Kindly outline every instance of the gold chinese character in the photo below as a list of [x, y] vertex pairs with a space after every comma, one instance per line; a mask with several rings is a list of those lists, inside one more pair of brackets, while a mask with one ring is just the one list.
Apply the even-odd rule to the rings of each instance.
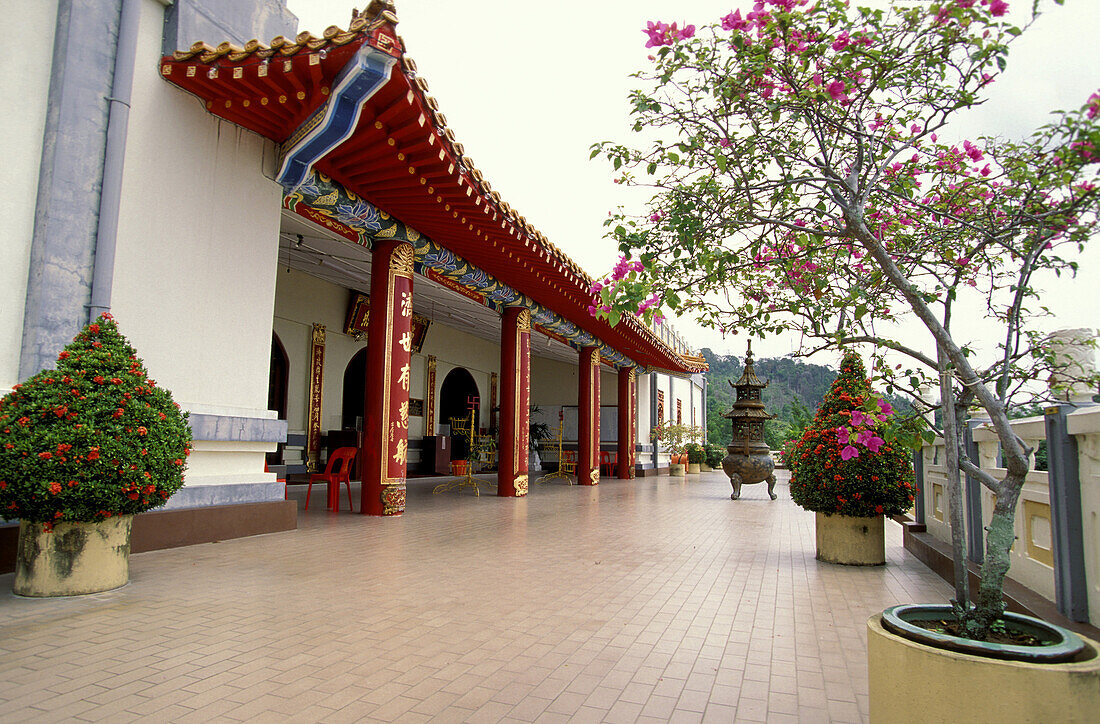
[[410, 364], [405, 364], [401, 369], [398, 381], [402, 388], [407, 391], [409, 389], [410, 375]]
[[399, 409], [399, 422], [397, 423], [398, 427], [404, 428], [408, 428], [409, 408], [408, 400], [400, 404]]
[[401, 295], [400, 309], [402, 317], [409, 317], [411, 314], [411, 307], [412, 301], [410, 292], [402, 292]]
[[410, 332], [404, 332], [399, 340], [399, 344], [405, 352], [411, 352], [412, 340], [412, 336]]
[[399, 464], [405, 464], [407, 460], [407, 441], [403, 439], [397, 441], [396, 449], [392, 459]]

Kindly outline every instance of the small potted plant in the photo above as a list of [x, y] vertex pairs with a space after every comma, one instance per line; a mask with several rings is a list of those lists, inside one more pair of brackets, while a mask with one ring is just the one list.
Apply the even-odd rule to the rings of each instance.
[[724, 446], [712, 443], [708, 443], [705, 447], [706, 465], [711, 469], [720, 470], [722, 459], [726, 456], [727, 452]]
[[529, 469], [538, 470], [542, 470], [542, 462], [538, 450], [539, 445], [541, 441], [550, 437], [551, 433], [549, 425], [544, 422], [534, 422], [535, 418], [542, 412], [540, 407], [536, 405], [530, 407], [529, 440]]
[[702, 445], [696, 442], [690, 442], [685, 445], [684, 449], [687, 456], [687, 473], [692, 474], [697, 474], [701, 472], [701, 466], [705, 461], [705, 451]]
[[128, 582], [130, 529], [134, 515], [163, 505], [183, 485], [183, 474], [191, 447], [191, 432], [185, 417], [167, 390], [156, 385], [108, 313], [86, 326], [58, 356], [56, 368], [37, 373], [0, 400], [0, 514], [6, 519], [20, 519], [14, 590], [18, 595], [39, 596], [74, 595], [112, 589]]
[[890, 404], [872, 391], [861, 358], [849, 350], [843, 357], [840, 373], [827, 393], [813, 420], [793, 447], [788, 463], [791, 467], [790, 494], [795, 503], [816, 513], [817, 558], [824, 561], [852, 565], [880, 565], [885, 563], [884, 516], [903, 513], [911, 507], [914, 497], [914, 478], [909, 450], [900, 443], [888, 424], [894, 414]]
[[662, 443], [664, 448], [668, 450], [670, 456], [669, 475], [675, 477], [683, 477], [686, 469], [686, 457], [684, 457], [685, 438], [687, 431], [687, 426], [670, 422], [658, 424], [651, 432], [651, 438], [660, 448]]

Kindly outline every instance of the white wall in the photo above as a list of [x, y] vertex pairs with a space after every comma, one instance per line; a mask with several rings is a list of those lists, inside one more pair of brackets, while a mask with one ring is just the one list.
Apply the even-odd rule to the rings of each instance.
[[[159, 63], [164, 5], [147, 0], [142, 7], [123, 181], [111, 308], [122, 330], [145, 361], [151, 376], [168, 389], [183, 408], [195, 413], [253, 418], [274, 418], [267, 408], [272, 313], [275, 291], [281, 189], [272, 180], [275, 144], [207, 113], [202, 101], [160, 78]], [[274, 476], [263, 473], [263, 453], [275, 443], [197, 441], [186, 480], [187, 485], [274, 481]]]
[[121, 328], [145, 360], [152, 376], [171, 389], [179, 404], [196, 412], [266, 417], [271, 315], [274, 297], [281, 190], [270, 178], [274, 162], [274, 144], [207, 113], [201, 101], [161, 79], [158, 66], [164, 6], [150, 0], [143, 5], [123, 182], [112, 307]]
[[0, 65], [0, 96], [8, 106], [4, 119], [3, 161], [0, 165], [0, 187], [5, 190], [0, 196], [0, 395], [6, 394], [17, 381], [27, 284], [29, 255], [34, 227], [34, 220], [57, 10], [57, 0], [38, 0], [31, 2], [0, 0], [0, 17], [4, 18], [8, 37], [19, 38], [17, 55], [10, 53]]

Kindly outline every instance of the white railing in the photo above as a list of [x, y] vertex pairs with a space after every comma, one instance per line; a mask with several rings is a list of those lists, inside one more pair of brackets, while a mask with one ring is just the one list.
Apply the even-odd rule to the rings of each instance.
[[[1052, 601], [1055, 597], [1053, 528], [1048, 472], [1032, 470], [1028, 473], [1018, 506], [1015, 523], [1016, 543], [1011, 552], [1010, 577]], [[1089, 618], [1094, 625], [1100, 621], [1100, 405], [1076, 409], [1067, 415], [1067, 430], [1077, 443], [1078, 457], [1078, 481], [1081, 493], [1081, 511]], [[945, 448], [941, 438], [922, 449], [924, 473], [924, 520], [928, 532], [939, 540], [950, 542], [950, 508], [945, 469]], [[998, 478], [1006, 473], [999, 460], [999, 445], [995, 435], [988, 427], [979, 425], [973, 432], [981, 467]], [[1045, 440], [1045, 422], [1043, 416], [1012, 421], [1013, 430], [1034, 450]], [[994, 495], [983, 486], [980, 491], [983, 523], [988, 524], [995, 501]]]

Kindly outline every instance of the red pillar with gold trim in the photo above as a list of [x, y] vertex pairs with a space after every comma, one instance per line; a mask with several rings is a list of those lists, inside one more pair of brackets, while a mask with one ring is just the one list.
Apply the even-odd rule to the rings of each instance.
[[600, 475], [599, 462], [600, 422], [599, 414], [600, 404], [600, 360], [598, 347], [583, 347], [580, 353], [579, 375], [578, 438], [577, 483], [583, 485], [598, 485]]
[[498, 458], [498, 478], [497, 495], [503, 497], [524, 497], [528, 491], [528, 472], [530, 373], [530, 311], [524, 308], [511, 307], [505, 309], [502, 320], [500, 377], [501, 385]]
[[408, 441], [409, 391], [411, 374], [413, 246], [407, 242], [380, 240], [373, 247], [366, 375], [366, 389], [370, 391], [366, 397], [361, 455], [362, 485], [361, 514], [393, 516], [404, 513], [406, 490], [406, 472]]
[[634, 367], [623, 367], [618, 370], [618, 430], [617, 453], [617, 478], [622, 479], [631, 479], [635, 477], [636, 423], [636, 371]]

